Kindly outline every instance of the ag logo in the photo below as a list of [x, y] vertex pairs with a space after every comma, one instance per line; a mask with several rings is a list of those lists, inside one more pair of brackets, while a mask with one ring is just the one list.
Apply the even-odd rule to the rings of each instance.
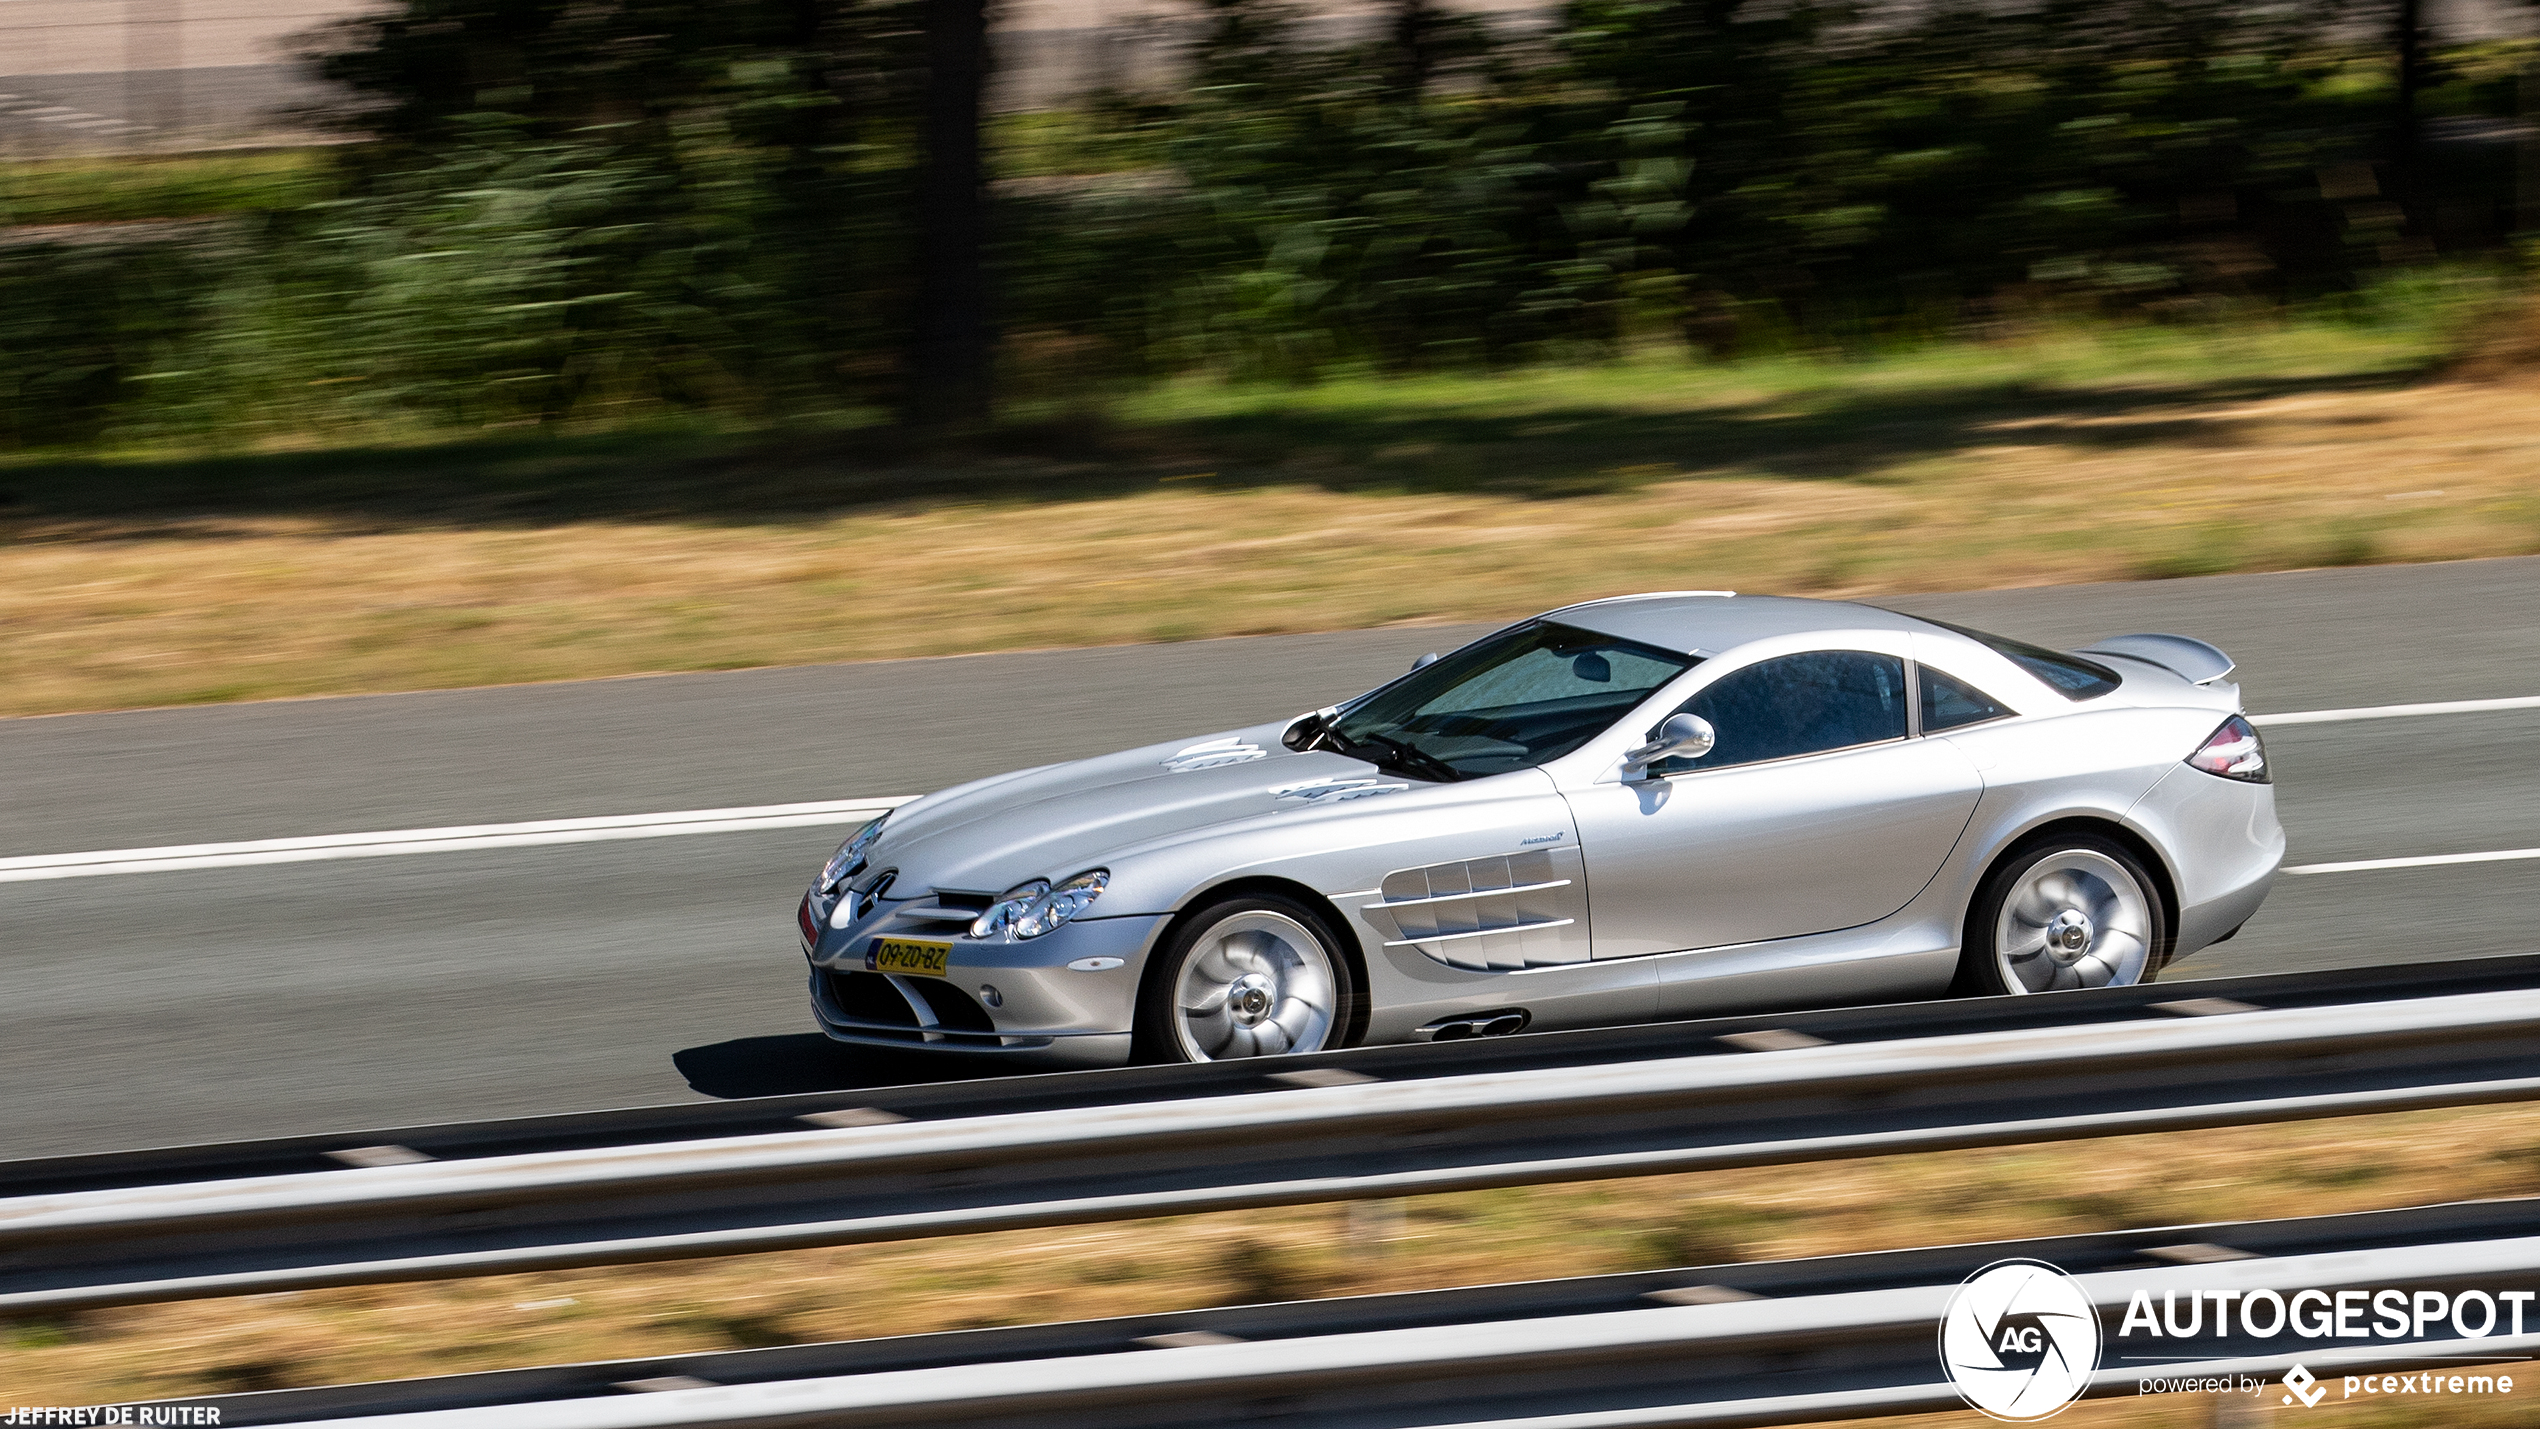
[[1940, 1326], [1940, 1356], [1950, 1380], [1969, 1406], [1996, 1419], [2031, 1422], [2053, 1416], [2082, 1395], [2098, 1365], [2102, 1332], [2093, 1306], [2076, 1283], [2056, 1267], [2033, 1260], [2005, 1260], [1986, 1266], [1964, 1281], [1949, 1303]]

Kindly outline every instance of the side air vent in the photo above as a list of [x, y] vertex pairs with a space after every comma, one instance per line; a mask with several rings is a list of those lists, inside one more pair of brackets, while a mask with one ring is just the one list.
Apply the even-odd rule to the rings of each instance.
[[1387, 934], [1386, 946], [1410, 946], [1440, 963], [1473, 971], [1509, 971], [1588, 960], [1575, 849], [1534, 851], [1395, 871], [1382, 880], [1380, 899], [1360, 908], [1370, 925]]

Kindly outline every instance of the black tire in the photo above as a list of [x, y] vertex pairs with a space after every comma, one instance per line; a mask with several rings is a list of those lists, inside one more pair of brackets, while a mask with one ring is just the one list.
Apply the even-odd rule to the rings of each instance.
[[[2170, 952], [2167, 915], [2161, 886], [2136, 852], [2112, 837], [2087, 831], [2069, 831], [2023, 841], [1999, 859], [1978, 890], [1965, 923], [1954, 993], [1967, 996], [2004, 995], [2066, 990], [2073, 987], [2138, 985], [2155, 981]], [[2024, 900], [2007, 925], [2004, 908], [2017, 894]], [[2036, 928], [2037, 949], [2021, 956], [2031, 927]], [[2051, 907], [2054, 914], [2041, 923], [2031, 921]]]
[[[1322, 913], [1301, 901], [1273, 893], [1251, 893], [1218, 900], [1182, 915], [1157, 951], [1142, 980], [1133, 1034], [1133, 1059], [1142, 1063], [1189, 1063], [1329, 1050], [1345, 1045], [1357, 1022], [1358, 990], [1343, 938]], [[1177, 995], [1185, 986], [1187, 972], [1195, 995], [1186, 1009]]]

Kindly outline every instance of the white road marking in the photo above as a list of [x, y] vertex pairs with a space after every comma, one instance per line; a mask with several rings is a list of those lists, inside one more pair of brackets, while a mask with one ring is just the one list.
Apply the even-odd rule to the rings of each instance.
[[2261, 728], [2319, 723], [2540, 708], [2540, 696], [2535, 696], [2321, 710], [2250, 716], [2251, 722]]
[[860, 823], [918, 796], [886, 796], [822, 802], [345, 834], [0, 858], [0, 883], [621, 840]]
[[[857, 823], [920, 796], [897, 795], [822, 802], [329, 835], [0, 858], [0, 883], [650, 838]], [[2489, 711], [2540, 708], [2540, 696], [2308, 711], [2250, 716], [2261, 727]], [[2539, 858], [2540, 849], [2296, 866], [2283, 871], [2295, 875]]]
[[2326, 863], [2284, 868], [2283, 873], [2293, 876], [2506, 861], [2540, 859], [2540, 847], [2468, 853]]
[[[2334, 709], [2251, 716], [2252, 724], [2265, 727], [2540, 708], [2540, 697], [2503, 698]], [[2288, 867], [2282, 871], [2289, 876], [2299, 876], [2478, 863], [2540, 859], [2540, 848], [2321, 863]]]

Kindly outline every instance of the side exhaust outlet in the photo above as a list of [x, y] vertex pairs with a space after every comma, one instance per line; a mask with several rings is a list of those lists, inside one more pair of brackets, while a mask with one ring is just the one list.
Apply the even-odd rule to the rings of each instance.
[[1531, 1022], [1531, 1014], [1524, 1008], [1509, 1008], [1440, 1019], [1415, 1030], [1414, 1036], [1425, 1041], [1440, 1042], [1511, 1035], [1523, 1030]]

